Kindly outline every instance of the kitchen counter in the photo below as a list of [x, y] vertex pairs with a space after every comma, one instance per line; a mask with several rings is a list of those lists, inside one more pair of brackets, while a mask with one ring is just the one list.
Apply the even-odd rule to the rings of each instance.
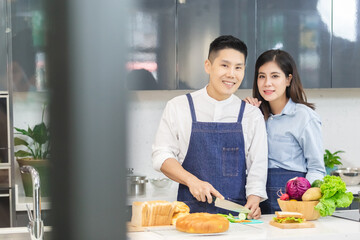
[[[269, 222], [275, 215], [263, 215], [260, 220], [264, 223], [256, 224], [248, 224], [248, 225], [236, 223], [231, 223], [228, 231], [224, 233], [212, 234], [190, 234], [177, 231], [175, 228], [169, 229], [164, 229], [152, 230], [145, 232], [129, 232], [127, 235], [129, 240], [140, 240], [144, 239], [151, 240], [176, 240], [199, 239], [203, 240], [210, 239], [219, 239], [223, 240], [238, 239], [290, 239], [294, 240], [299, 239], [299, 240], [308, 239], [325, 240], [352, 239], [356, 240], [360, 239], [360, 222], [357, 222], [329, 216], [321, 218], [313, 222], [315, 223], [315, 228], [289, 229], [281, 229], [270, 225]], [[350, 211], [359, 211], [357, 210], [347, 210]]]
[[[0, 239], [19, 240], [30, 240], [31, 238], [27, 227], [14, 227], [12, 228], [0, 228]], [[45, 226], [44, 229], [44, 239], [51, 239], [51, 229], [53, 229], [49, 226]]]

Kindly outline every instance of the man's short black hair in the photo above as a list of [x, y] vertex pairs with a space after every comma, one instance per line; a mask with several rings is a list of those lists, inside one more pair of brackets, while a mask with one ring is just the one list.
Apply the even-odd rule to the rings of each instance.
[[245, 43], [239, 39], [231, 35], [224, 35], [217, 37], [210, 45], [209, 50], [208, 59], [212, 62], [216, 57], [217, 52], [224, 49], [233, 49], [238, 51], [244, 54], [245, 59], [246, 61], [247, 55], [247, 47]]

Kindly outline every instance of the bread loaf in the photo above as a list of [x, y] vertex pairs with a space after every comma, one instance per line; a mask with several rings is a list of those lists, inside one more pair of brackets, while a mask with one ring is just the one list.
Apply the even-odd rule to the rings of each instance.
[[172, 223], [172, 219], [176, 205], [176, 202], [160, 201], [146, 201], [144, 202], [133, 202], [132, 207], [132, 215], [131, 224], [135, 226], [150, 226], [169, 225]]
[[189, 215], [190, 209], [184, 202], [176, 201], [174, 202], [176, 205], [172, 219], [172, 225], [175, 225], [178, 218], [179, 219], [181, 217], [188, 215]]
[[176, 222], [176, 229], [183, 232], [194, 233], [218, 233], [227, 231], [229, 227], [229, 222], [226, 218], [219, 215], [207, 213], [193, 213], [186, 216], [179, 218]]

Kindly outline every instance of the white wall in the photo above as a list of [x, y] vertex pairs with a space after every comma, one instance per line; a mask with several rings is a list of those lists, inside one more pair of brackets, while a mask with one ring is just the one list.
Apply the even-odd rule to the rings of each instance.
[[[338, 150], [343, 150], [346, 152], [341, 155], [345, 166], [360, 167], [360, 159], [358, 151], [360, 150], [360, 89], [307, 89], [306, 92], [309, 102], [315, 103], [317, 112], [321, 117], [323, 125], [323, 129], [324, 147], [332, 152]], [[178, 91], [139, 91], [131, 93], [131, 101], [129, 105], [128, 148], [128, 166], [134, 168], [136, 173], [140, 173], [150, 177], [158, 177], [163, 175], [153, 170], [151, 160], [151, 147], [162, 113], [167, 101], [176, 96], [190, 92], [177, 90]], [[241, 98], [251, 95], [251, 90], [239, 90], [236, 94]]]
[[[309, 102], [316, 103], [316, 110], [321, 117], [323, 124], [324, 147], [331, 151], [342, 150], [346, 152], [341, 155], [345, 166], [349, 166], [360, 167], [360, 158], [358, 152], [360, 148], [360, 88], [356, 89], [307, 89], [306, 92]], [[136, 173], [147, 175], [149, 177], [160, 177], [162, 174], [153, 170], [151, 160], [151, 147], [162, 113], [167, 101], [176, 96], [186, 93], [190, 91], [173, 90], [171, 91], [136, 91], [131, 93], [131, 101], [129, 105], [128, 120], [128, 167], [134, 168]], [[33, 93], [25, 94], [17, 93], [14, 97], [14, 126], [23, 128], [30, 124], [31, 126], [41, 120], [41, 114], [42, 108], [47, 96], [40, 93]], [[241, 98], [251, 95], [251, 90], [238, 90], [237, 95]]]

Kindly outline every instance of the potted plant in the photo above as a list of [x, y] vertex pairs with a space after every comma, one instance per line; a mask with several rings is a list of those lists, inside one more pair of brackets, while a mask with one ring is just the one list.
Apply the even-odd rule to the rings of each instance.
[[[49, 129], [46, 125], [44, 121], [44, 117], [45, 107], [43, 109], [41, 123], [37, 124], [32, 128], [29, 126], [27, 130], [15, 127], [15, 134], [21, 135], [21, 137], [14, 137], [14, 146], [22, 146], [23, 148], [15, 152], [15, 156], [18, 163], [20, 167], [25, 165], [29, 165], [34, 167], [39, 173], [41, 185], [41, 196], [48, 196], [48, 167], [49, 165], [48, 160], [50, 147], [49, 140]], [[23, 173], [25, 174], [21, 174], [24, 187], [25, 195], [28, 196], [32, 196], [32, 183], [30, 174]]]
[[326, 172], [329, 176], [330, 174], [330, 173], [338, 168], [337, 166], [342, 164], [340, 160], [341, 160], [341, 157], [337, 155], [340, 153], [344, 153], [344, 151], [340, 150], [333, 153], [332, 153], [327, 149], [325, 149], [324, 160], [325, 165], [326, 169]]

